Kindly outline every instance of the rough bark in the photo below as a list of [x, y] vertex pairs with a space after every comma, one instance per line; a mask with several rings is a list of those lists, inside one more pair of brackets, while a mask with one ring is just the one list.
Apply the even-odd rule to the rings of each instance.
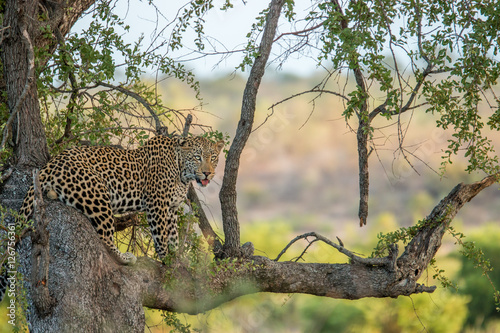
[[258, 56], [255, 61], [250, 72], [244, 92], [241, 110], [241, 115], [235, 136], [227, 156], [222, 186], [219, 195], [221, 206], [225, 241], [223, 251], [224, 256], [241, 256], [240, 239], [240, 232], [236, 202], [237, 198], [236, 185], [241, 154], [244, 148], [252, 129], [255, 111], [256, 98], [262, 77], [263, 77], [274, 39], [281, 11], [285, 1], [283, 0], [273, 0], [270, 5], [262, 38], [259, 48]]
[[[115, 262], [110, 256], [88, 220], [74, 209], [70, 208], [59, 202], [46, 199], [45, 216], [49, 218], [48, 225], [50, 263], [46, 285], [53, 300], [49, 307], [41, 310], [33, 303], [39, 293], [37, 284], [30, 282], [35, 278], [32, 274], [33, 259], [31, 237], [25, 238], [17, 247], [20, 263], [20, 269], [24, 276], [28, 302], [28, 320], [31, 332], [143, 332], [145, 323], [140, 292], [134, 289], [141, 284], [132, 281], [137, 278], [147, 282], [148, 276], [124, 278], [129, 272], [123, 270], [123, 266]], [[9, 208], [17, 210], [21, 204], [20, 200], [10, 199], [24, 194], [31, 181], [30, 175], [16, 170], [5, 186], [0, 198], [0, 202]]]
[[10, 115], [5, 134], [2, 140], [2, 146], [8, 139], [13, 145], [18, 165], [25, 167], [34, 167], [43, 165], [48, 161], [49, 155], [43, 127], [40, 116], [35, 79], [35, 65], [33, 40], [37, 33], [38, 25], [31, 23], [38, 15], [38, 3], [34, 1], [18, 1], [12, 0], [6, 2], [4, 24], [10, 27], [8, 37], [3, 41], [1, 54], [3, 63], [8, 105]]
[[[301, 293], [343, 299], [358, 299], [368, 297], [395, 297], [423, 292], [432, 292], [435, 288], [421, 285], [416, 282], [439, 249], [444, 232], [460, 208], [484, 189], [498, 180], [498, 175], [494, 175], [472, 184], [459, 184], [438, 204], [427, 218], [426, 222], [408, 245], [401, 256], [397, 259], [397, 250], [394, 246], [386, 258], [361, 258], [345, 250], [342, 244], [335, 246], [351, 258], [352, 264], [333, 264], [286, 262], [277, 262], [264, 257], [255, 256], [241, 262], [238, 270], [222, 270], [211, 279], [205, 279], [189, 274], [185, 269], [175, 272], [183, 281], [182, 285], [176, 284], [174, 279], [169, 282], [174, 284], [165, 290], [158, 286], [147, 289], [149, 294], [145, 296], [145, 306], [189, 313], [196, 313], [207, 310], [240, 295], [256, 292]], [[159, 275], [155, 281], [160, 281], [164, 267], [154, 263]], [[245, 263], [254, 262], [250, 270]]]
[[[66, 35], [75, 22], [82, 14], [95, 0], [62, 0], [56, 1], [8, 0], [5, 4], [3, 24], [6, 29], [6, 35], [2, 42], [2, 47], [0, 52], [3, 68], [3, 75], [0, 87], [6, 92], [7, 98], [6, 102], [9, 108], [10, 116], [8, 124], [9, 128], [2, 139], [2, 145], [9, 143], [14, 146], [14, 151], [18, 166], [25, 167], [39, 167], [45, 164], [49, 158], [48, 149], [43, 126], [41, 121], [36, 84], [36, 76], [35, 65], [41, 68], [47, 63], [57, 46], [55, 37], [47, 37], [41, 27], [50, 26], [50, 30], [60, 32], [62, 36]], [[37, 57], [35, 64], [34, 50], [44, 50], [46, 55], [41, 57]]]

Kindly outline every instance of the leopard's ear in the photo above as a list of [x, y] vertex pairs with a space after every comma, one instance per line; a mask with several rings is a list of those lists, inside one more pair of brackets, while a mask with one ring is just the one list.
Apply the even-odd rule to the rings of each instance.
[[191, 140], [190, 140], [186, 138], [182, 137], [178, 139], [179, 147], [183, 150], [190, 150], [192, 147]]
[[216, 143], [216, 147], [219, 152], [221, 151], [225, 144], [224, 145], [224, 141], [221, 140]]

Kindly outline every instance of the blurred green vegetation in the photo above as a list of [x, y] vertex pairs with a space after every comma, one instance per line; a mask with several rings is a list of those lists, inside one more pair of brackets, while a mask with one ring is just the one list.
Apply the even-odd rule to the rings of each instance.
[[[458, 274], [460, 286], [459, 293], [466, 295], [474, 295], [471, 300], [468, 307], [467, 324], [475, 327], [486, 328], [493, 322], [500, 322], [500, 313], [495, 310], [496, 306], [491, 293], [492, 288], [490, 283], [486, 277], [480, 278], [477, 277], [477, 270], [472, 262], [463, 257], [458, 257], [462, 261], [461, 269]], [[499, 239], [500, 231], [500, 226], [493, 224], [489, 224], [470, 233], [468, 237], [475, 242], [476, 246], [481, 249], [493, 268], [489, 275], [493, 283], [498, 286], [500, 282], [500, 243]]]

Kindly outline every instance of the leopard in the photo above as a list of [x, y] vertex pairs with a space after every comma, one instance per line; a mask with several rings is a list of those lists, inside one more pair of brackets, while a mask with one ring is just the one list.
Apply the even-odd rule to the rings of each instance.
[[[136, 261], [136, 256], [129, 252], [123, 253], [114, 245], [114, 216], [134, 212], [145, 212], [156, 253], [161, 261], [170, 252], [175, 253], [178, 247], [177, 213], [180, 206], [186, 199], [188, 188], [191, 181], [195, 181], [203, 187], [207, 186], [214, 177], [220, 153], [224, 145], [223, 141], [213, 141], [203, 136], [191, 136], [187, 137], [158, 135], [148, 140], [144, 145], [134, 149], [121, 149], [116, 147], [80, 146], [68, 149], [51, 159], [39, 172], [40, 187], [49, 199], [56, 199], [71, 207], [75, 208], [86, 216], [109, 251], [121, 265], [133, 265]], [[32, 185], [25, 196], [19, 215], [27, 219], [33, 214], [34, 189]]]

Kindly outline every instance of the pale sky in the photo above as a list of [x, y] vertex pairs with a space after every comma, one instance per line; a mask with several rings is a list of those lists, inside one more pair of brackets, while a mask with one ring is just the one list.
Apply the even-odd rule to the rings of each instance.
[[[207, 35], [215, 38], [214, 43], [218, 51], [242, 49], [246, 44], [246, 36], [259, 13], [269, 4], [269, 0], [248, 0], [245, 5], [241, 0], [233, 1], [234, 8], [227, 11], [222, 11], [215, 9], [221, 7], [224, 2], [223, 0], [214, 0], [215, 7], [205, 18], [205, 31]], [[163, 16], [157, 16], [154, 7], [138, 0], [121, 0], [116, 2], [115, 13], [122, 17], [131, 28], [125, 38], [131, 42], [138, 39], [140, 35], [144, 35], [143, 45], [149, 46], [154, 35], [155, 28], [159, 31], [172, 22], [179, 10], [178, 6], [182, 5], [185, 1], [156, 1], [156, 6]], [[186, 63], [186, 67], [194, 69], [196, 75], [207, 76], [222, 73], [232, 72], [242, 59], [242, 53], [236, 53], [222, 60], [220, 55], [216, 55], [205, 57]], [[315, 62], [306, 58], [290, 59], [282, 69], [283, 71], [305, 76], [315, 69]], [[72, 31], [78, 32], [87, 27], [91, 21], [91, 17], [83, 17], [75, 26]], [[169, 38], [172, 26], [170, 26], [158, 35], [157, 44]], [[310, 5], [310, 1], [300, 2], [304, 10]], [[193, 54], [185, 56], [185, 59], [196, 58], [200, 55]], [[189, 46], [181, 51], [189, 54]], [[186, 37], [187, 42], [190, 37]]]

